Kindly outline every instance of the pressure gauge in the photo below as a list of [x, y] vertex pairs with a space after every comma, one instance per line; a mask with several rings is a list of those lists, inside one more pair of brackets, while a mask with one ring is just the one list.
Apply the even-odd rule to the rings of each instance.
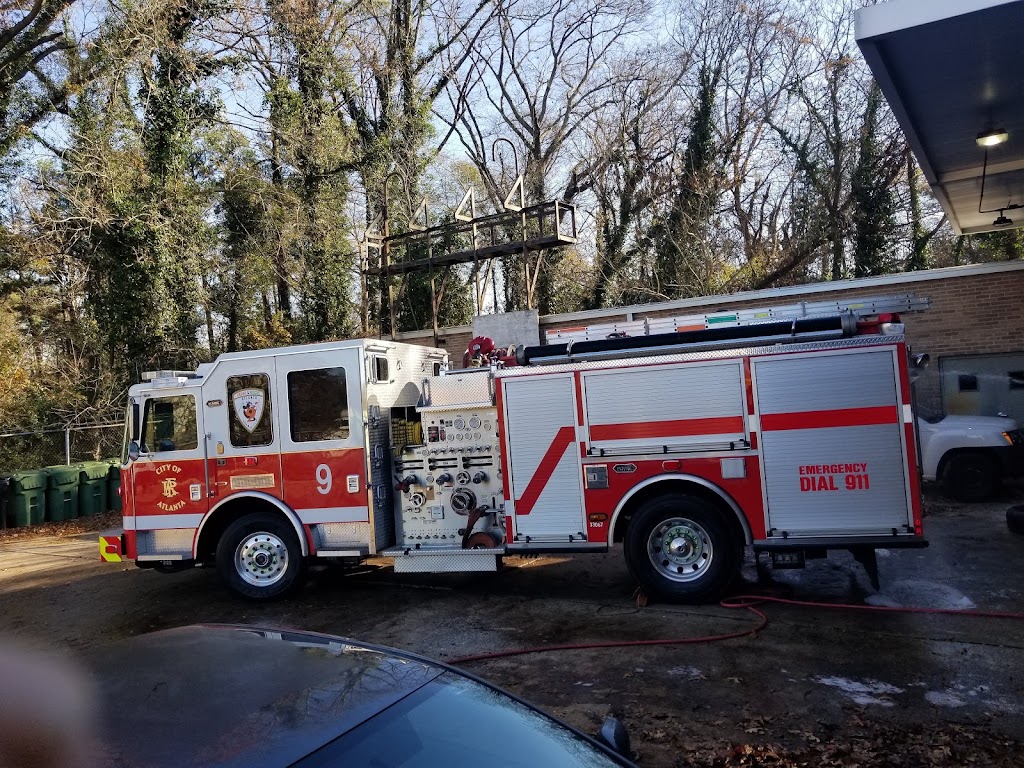
[[476, 430], [480, 428], [481, 422], [480, 418], [476, 416], [472, 416], [469, 422], [470, 429]]
[[455, 419], [453, 425], [455, 429], [460, 430], [465, 429], [465, 422], [463, 418], [460, 417]]

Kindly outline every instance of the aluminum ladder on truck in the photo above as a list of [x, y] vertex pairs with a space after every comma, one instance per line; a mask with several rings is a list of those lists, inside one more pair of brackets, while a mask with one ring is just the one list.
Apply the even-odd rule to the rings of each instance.
[[930, 306], [930, 299], [909, 294], [898, 294], [885, 296], [834, 301], [802, 302], [774, 307], [731, 310], [702, 314], [660, 317], [546, 330], [544, 344], [556, 344], [568, 342], [593, 341], [611, 338], [641, 336], [722, 328], [752, 326], [774, 321], [833, 316], [850, 313], [859, 318], [891, 313], [902, 313], [927, 310]]

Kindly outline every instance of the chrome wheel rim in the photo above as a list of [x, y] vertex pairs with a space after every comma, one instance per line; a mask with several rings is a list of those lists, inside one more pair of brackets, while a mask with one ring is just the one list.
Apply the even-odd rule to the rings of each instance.
[[287, 547], [281, 539], [271, 533], [259, 532], [250, 535], [241, 541], [236, 549], [234, 560], [237, 573], [248, 584], [259, 587], [268, 587], [280, 581], [287, 571], [289, 561]]
[[650, 533], [647, 545], [648, 558], [660, 576], [676, 582], [691, 582], [703, 577], [713, 562], [714, 550], [711, 538], [703, 527], [691, 520], [684, 518], [670, 518], [658, 524]]

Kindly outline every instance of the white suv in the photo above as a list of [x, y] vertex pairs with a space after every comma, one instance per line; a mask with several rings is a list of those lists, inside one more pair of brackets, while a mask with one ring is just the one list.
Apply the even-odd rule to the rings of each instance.
[[947, 494], [961, 501], [983, 501], [994, 496], [1003, 478], [1024, 475], [1024, 437], [1013, 419], [1000, 417], [929, 414], [926, 410], [918, 408], [917, 424], [922, 456], [921, 461], [924, 480], [941, 481]]

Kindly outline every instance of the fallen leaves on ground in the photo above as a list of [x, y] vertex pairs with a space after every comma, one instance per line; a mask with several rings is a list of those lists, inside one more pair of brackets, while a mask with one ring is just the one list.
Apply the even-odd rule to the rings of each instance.
[[121, 528], [122, 522], [122, 513], [112, 512], [107, 514], [82, 517], [66, 521], [42, 523], [35, 526], [0, 529], [0, 542], [29, 539], [44, 537], [65, 537], [79, 535], [90, 532], [98, 532], [105, 529]]
[[[785, 745], [778, 743], [742, 744], [724, 748], [712, 748], [703, 754], [692, 754], [680, 764], [703, 768], [745, 768], [757, 766], [771, 766], [781, 768], [902, 768], [906, 766], [927, 766], [935, 768], [950, 768], [968, 765], [999, 767], [1019, 766], [1024, 758], [1024, 750], [1019, 742], [980, 726], [971, 724], [895, 725], [867, 722], [856, 716], [850, 719], [847, 729], [833, 730], [828, 735], [790, 730], [800, 743]], [[765, 720], [757, 717], [759, 723], [745, 732], [760, 732]]]

